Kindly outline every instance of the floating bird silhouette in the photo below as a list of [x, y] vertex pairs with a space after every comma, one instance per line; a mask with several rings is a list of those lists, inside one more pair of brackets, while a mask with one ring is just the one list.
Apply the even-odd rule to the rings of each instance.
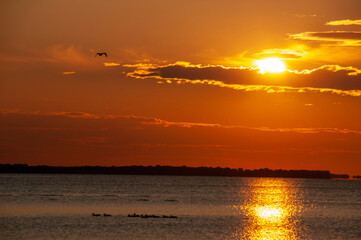
[[133, 215], [128, 214], [128, 217], [139, 217], [141, 216], [134, 213], [133, 214]]
[[95, 56], [100, 56], [105, 55], [105, 57], [107, 57], [107, 53], [105, 52], [98, 52], [98, 54], [97, 52]]

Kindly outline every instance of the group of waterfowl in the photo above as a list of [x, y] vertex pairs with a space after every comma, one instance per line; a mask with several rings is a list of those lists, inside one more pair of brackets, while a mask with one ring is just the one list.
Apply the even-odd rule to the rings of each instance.
[[[101, 214], [93, 213], [92, 212], [92, 216], [97, 216], [95, 217], [102, 216]], [[113, 215], [109, 214], [104, 213], [103, 216], [105, 217], [109, 217]]]
[[[143, 214], [139, 215], [135, 213], [131, 214], [128, 214], [128, 217], [132, 217], [149, 218], [161, 218], [161, 216], [159, 216], [152, 214], [154, 215]], [[104, 213], [103, 215], [96, 213], [92, 213], [92, 216], [98, 217], [102, 216], [107, 217], [109, 217], [113, 215]], [[162, 218], [178, 218], [177, 216], [171, 215], [162, 215]]]
[[[148, 218], [161, 218], [161, 216], [154, 215], [150, 215], [144, 214], [139, 215], [135, 213], [131, 214], [133, 215], [129, 214], [128, 213], [128, 217], [133, 217]], [[162, 215], [162, 218], [178, 218], [177, 216], [169, 215], [170, 216], [166, 215]]]

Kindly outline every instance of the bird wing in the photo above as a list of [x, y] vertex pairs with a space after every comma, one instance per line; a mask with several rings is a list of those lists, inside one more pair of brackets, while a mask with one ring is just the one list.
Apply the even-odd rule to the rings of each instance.
[[95, 57], [96, 56], [99, 55], [100, 56], [105, 55], [107, 58], [107, 53], [103, 52], [101, 53], [96, 53]]

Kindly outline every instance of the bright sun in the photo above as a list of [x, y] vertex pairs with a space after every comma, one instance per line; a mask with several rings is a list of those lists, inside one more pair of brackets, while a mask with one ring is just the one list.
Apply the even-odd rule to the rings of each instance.
[[286, 71], [286, 66], [284, 62], [279, 58], [273, 57], [269, 57], [271, 58], [267, 58], [259, 60], [258, 60], [255, 62], [258, 67], [260, 71], [260, 73], [281, 73], [285, 71]]

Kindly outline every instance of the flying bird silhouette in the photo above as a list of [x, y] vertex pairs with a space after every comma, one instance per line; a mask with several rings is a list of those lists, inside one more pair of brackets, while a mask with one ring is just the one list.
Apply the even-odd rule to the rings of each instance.
[[98, 55], [100, 56], [105, 55], [105, 57], [107, 57], [107, 53], [105, 52], [98, 52], [98, 54], [97, 52], [95, 56], [99, 56]]

